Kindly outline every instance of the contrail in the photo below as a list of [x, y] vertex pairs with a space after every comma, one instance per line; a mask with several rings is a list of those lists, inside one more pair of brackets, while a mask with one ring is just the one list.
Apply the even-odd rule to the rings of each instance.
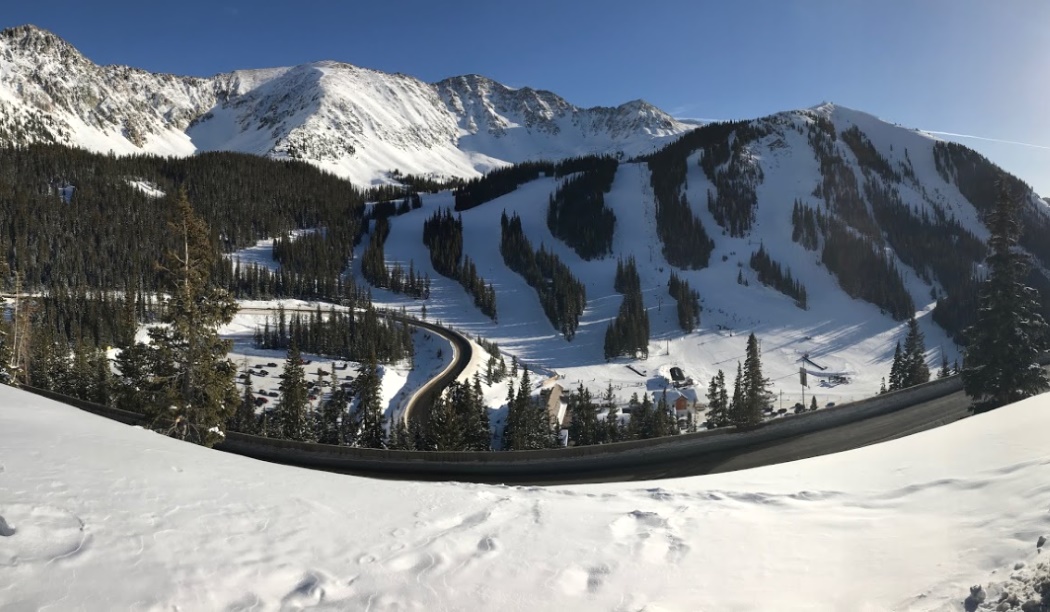
[[1022, 146], [1046, 150], [1050, 150], [1050, 146], [1001, 139], [991, 138], [973, 135], [969, 135], [949, 132], [928, 130], [921, 130], [930, 134], [941, 135], [962, 138], [974, 139], [992, 142]]

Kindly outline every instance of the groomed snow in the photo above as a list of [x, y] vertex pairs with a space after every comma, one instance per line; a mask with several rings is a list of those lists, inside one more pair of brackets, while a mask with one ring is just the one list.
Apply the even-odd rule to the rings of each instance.
[[1036, 565], [1035, 538], [1050, 531], [1050, 467], [1045, 433], [1050, 426], [1050, 396], [1044, 396], [914, 436], [837, 455], [735, 473], [667, 481], [544, 488], [380, 481], [277, 466], [188, 445], [5, 387], [0, 387], [0, 606], [12, 610], [283, 610], [306, 609], [357, 610], [957, 610], [970, 585], [1007, 579], [1016, 561]]

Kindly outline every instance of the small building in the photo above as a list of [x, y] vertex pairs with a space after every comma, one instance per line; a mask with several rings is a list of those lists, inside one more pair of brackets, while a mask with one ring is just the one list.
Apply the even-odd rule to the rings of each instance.
[[686, 411], [692, 410], [698, 408], [698, 400], [695, 390], [691, 388], [668, 388], [670, 389], [652, 392], [652, 400], [654, 405], [658, 405], [666, 392], [666, 400], [669, 406], [674, 408], [676, 412], [683, 416]]
[[548, 414], [548, 418], [553, 422], [558, 423], [560, 427], [567, 429], [570, 416], [562, 402], [562, 398], [563, 390], [560, 384], [555, 384], [543, 395], [546, 395], [546, 407]]

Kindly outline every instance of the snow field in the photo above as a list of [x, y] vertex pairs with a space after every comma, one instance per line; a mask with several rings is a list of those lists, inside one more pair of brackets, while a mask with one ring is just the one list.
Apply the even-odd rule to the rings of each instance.
[[295, 469], [208, 450], [116, 423], [5, 386], [0, 391], [0, 608], [16, 610], [52, 607], [70, 610], [185, 609], [574, 610], [957, 610], [970, 585], [1008, 580], [1017, 561], [1036, 566], [1035, 538], [1050, 531], [1050, 462], [1045, 453], [1045, 432], [1050, 424], [1050, 396], [1043, 396], [917, 435], [840, 454], [741, 472], [665, 481], [546, 488], [383, 481]]

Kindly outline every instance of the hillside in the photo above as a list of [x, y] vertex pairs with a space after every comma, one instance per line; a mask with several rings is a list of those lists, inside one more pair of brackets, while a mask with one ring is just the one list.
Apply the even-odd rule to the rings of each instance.
[[6, 500], [0, 511], [0, 608], [17, 610], [105, 602], [106, 608], [458, 610], [509, 608], [533, 609], [747, 609], [773, 607], [788, 610], [956, 610], [972, 584], [984, 584], [993, 603], [1005, 589], [1027, 600], [1026, 585], [1046, 560], [1036, 552], [1036, 538], [1047, 533], [1045, 497], [1050, 476], [1045, 450], [1050, 405], [1046, 395], [910, 437], [849, 452], [736, 473], [655, 482], [544, 488], [385, 481], [302, 470], [228, 455], [113, 422], [0, 385], [0, 499]]
[[[802, 399], [797, 372], [804, 366], [811, 376], [806, 402], [815, 394], [821, 403], [874, 395], [887, 375], [895, 344], [905, 336], [906, 319], [915, 314], [924, 333], [928, 365], [936, 372], [943, 357], [953, 364], [960, 356], [956, 341], [970, 312], [959, 300], [973, 298], [973, 274], [981, 275], [987, 231], [981, 220], [995, 193], [976, 188], [1000, 175], [1015, 183], [1025, 201], [1026, 231], [1021, 243], [1034, 254], [1036, 287], [1046, 287], [1047, 253], [1041, 249], [1050, 224], [1047, 205], [1016, 180], [970, 151], [840, 106], [824, 105], [747, 122], [709, 126], [693, 133], [646, 162], [620, 163], [603, 204], [616, 218], [609, 256], [586, 260], [549, 230], [545, 203], [567, 179], [538, 178], [488, 202], [462, 211], [464, 253], [478, 264], [478, 274], [493, 285], [497, 296], [498, 321], [484, 317], [458, 283], [437, 274], [420, 239], [423, 222], [437, 210], [455, 206], [452, 194], [423, 195], [422, 208], [391, 218], [385, 250], [387, 265], [412, 266], [433, 281], [426, 315], [497, 341], [503, 349], [532, 364], [560, 374], [567, 388], [582, 383], [598, 394], [611, 382], [624, 400], [633, 392], [659, 391], [669, 384], [669, 368], [678, 365], [703, 386], [721, 368], [731, 381], [737, 362], [743, 359], [746, 334], [753, 331], [761, 340], [766, 373], [787, 408]], [[527, 239], [557, 255], [586, 287], [586, 306], [571, 342], [546, 317], [535, 290], [506, 266], [500, 252], [499, 220], [504, 213], [519, 216]], [[603, 359], [603, 337], [623, 298], [612, 288], [618, 259], [636, 259], [651, 329], [647, 359]], [[678, 194], [712, 242], [706, 265], [669, 264], [667, 245], [688, 234], [675, 226], [662, 238], [655, 188]], [[682, 332], [667, 286], [672, 269], [700, 294], [702, 309], [699, 329]], [[760, 248], [807, 291], [807, 306], [761, 282], [749, 261]], [[421, 302], [375, 288], [377, 302], [420, 312]], [[798, 210], [808, 209], [820, 219], [809, 228], [792, 220]], [[678, 180], [668, 189], [661, 185], [667, 167], [681, 169]]]
[[390, 182], [390, 172], [467, 178], [496, 167], [531, 159], [599, 153], [644, 153], [691, 128], [640, 100], [611, 108], [578, 108], [550, 92], [509, 88], [482, 77], [455, 77], [433, 85], [403, 74], [389, 74], [331, 60], [290, 67], [236, 71], [203, 78], [156, 74], [125, 66], [98, 66], [56, 35], [29, 25], [0, 31], [0, 144], [55, 143], [120, 154], [146, 153], [182, 156], [204, 151], [230, 151], [309, 162], [361, 185]]

